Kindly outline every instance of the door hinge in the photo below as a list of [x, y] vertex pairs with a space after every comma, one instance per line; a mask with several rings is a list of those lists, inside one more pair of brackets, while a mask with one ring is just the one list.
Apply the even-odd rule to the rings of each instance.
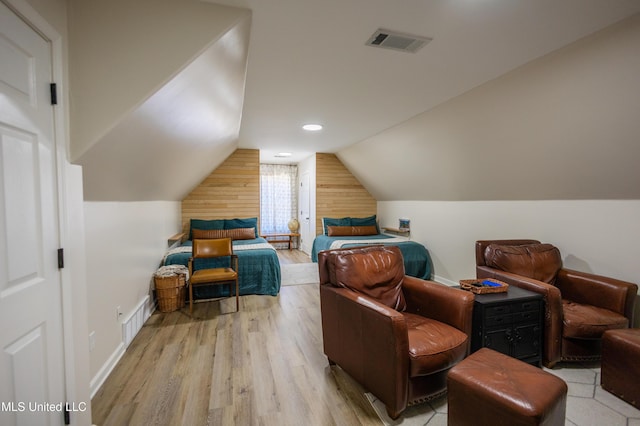
[[64, 250], [63, 248], [59, 248], [58, 251], [58, 267], [59, 269], [63, 269], [64, 267]]
[[52, 83], [51, 82], [50, 87], [51, 105], [57, 105], [57, 87], [56, 83]]
[[65, 425], [69, 425], [71, 424], [70, 419], [70, 417], [69, 402], [65, 403], [64, 412], [64, 423]]

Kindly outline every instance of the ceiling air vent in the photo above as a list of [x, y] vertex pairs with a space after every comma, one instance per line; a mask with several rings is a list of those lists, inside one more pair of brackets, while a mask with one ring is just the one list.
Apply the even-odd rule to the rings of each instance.
[[412, 35], [381, 29], [379, 29], [367, 40], [366, 45], [376, 47], [386, 48], [396, 50], [414, 53], [433, 39], [430, 38]]

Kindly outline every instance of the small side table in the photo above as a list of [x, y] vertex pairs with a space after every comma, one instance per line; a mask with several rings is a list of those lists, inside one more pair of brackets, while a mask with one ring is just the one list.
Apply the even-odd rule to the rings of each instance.
[[409, 238], [410, 238], [410, 229], [405, 229], [386, 227], [382, 227], [382, 228], [385, 232], [400, 236], [405, 236]]
[[475, 294], [472, 329], [471, 352], [475, 352], [484, 346], [528, 363], [541, 366], [542, 356], [543, 315], [544, 303], [542, 295], [511, 285], [505, 293]]
[[168, 245], [170, 248], [177, 245], [180, 245], [186, 236], [186, 234], [184, 233], [178, 233], [168, 238]]
[[288, 243], [288, 249], [291, 250], [292, 248], [293, 239], [301, 237], [299, 233], [276, 233], [272, 234], [259, 235], [270, 243]]

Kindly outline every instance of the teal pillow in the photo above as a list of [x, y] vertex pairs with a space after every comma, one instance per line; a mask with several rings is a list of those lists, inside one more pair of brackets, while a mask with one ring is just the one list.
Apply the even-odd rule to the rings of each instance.
[[350, 225], [353, 226], [370, 226], [375, 225], [377, 224], [377, 220], [376, 215], [372, 215], [372, 216], [361, 218], [351, 218], [351, 222]]
[[360, 218], [350, 218], [350, 226], [375, 226], [379, 234], [379, 230], [376, 215], [372, 215], [372, 216]]
[[191, 219], [190, 221], [189, 240], [193, 239], [192, 238], [192, 229], [209, 230], [220, 230], [224, 229], [224, 223], [225, 223], [224, 219], [211, 220]]
[[258, 232], [258, 220], [256, 216], [252, 218], [244, 218], [224, 219], [224, 229], [250, 228], [255, 228], [255, 236], [257, 239], [259, 235]]
[[324, 235], [328, 235], [328, 226], [351, 226], [351, 220], [349, 217], [339, 218], [329, 218], [325, 217], [324, 219], [323, 217], [323, 229]]

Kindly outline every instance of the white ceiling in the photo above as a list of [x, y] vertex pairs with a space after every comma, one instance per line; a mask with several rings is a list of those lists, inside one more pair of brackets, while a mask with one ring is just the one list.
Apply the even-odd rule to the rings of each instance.
[[[336, 152], [407, 120], [498, 76], [633, 14], [640, 11], [640, 1], [633, 0], [341, 0], [306, 1], [293, 0], [216, 0], [211, 2], [251, 9], [253, 13], [245, 93], [238, 147], [261, 149], [262, 162], [296, 162], [315, 152]], [[414, 54], [364, 46], [366, 41], [379, 27], [434, 38], [429, 44]], [[309, 133], [301, 129], [302, 123], [318, 122], [325, 126], [321, 132]], [[292, 157], [284, 160], [273, 157], [277, 152], [293, 152]]]

